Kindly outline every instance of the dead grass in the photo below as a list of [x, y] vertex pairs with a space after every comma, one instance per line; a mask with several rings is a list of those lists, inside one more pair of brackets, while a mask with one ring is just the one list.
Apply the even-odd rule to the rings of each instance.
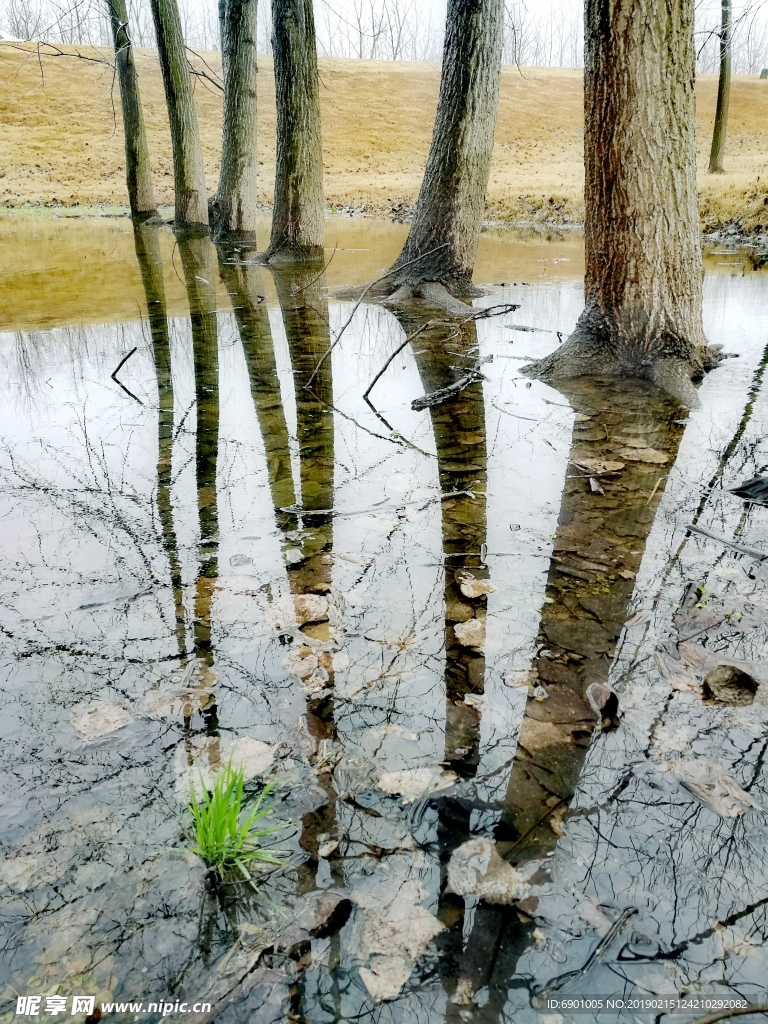
[[[0, 203], [10, 206], [27, 204], [60, 205], [125, 204], [120, 107], [110, 68], [66, 56], [37, 58], [5, 44], [0, 49]], [[430, 138], [439, 81], [438, 65], [324, 60], [320, 61], [326, 199], [329, 205], [381, 213], [409, 207], [417, 195]], [[580, 221], [582, 217], [582, 75], [573, 69], [503, 69], [501, 103], [488, 205], [490, 218], [499, 220]], [[733, 81], [726, 175], [707, 176], [705, 168], [716, 94], [716, 78], [706, 75], [698, 81], [701, 209], [705, 229], [743, 217], [747, 228], [768, 223], [768, 82], [739, 76]], [[159, 202], [172, 203], [171, 151], [159, 70], [153, 51], [137, 52]], [[221, 95], [198, 80], [196, 89], [208, 185], [213, 190], [219, 170]], [[271, 63], [264, 59], [260, 81], [260, 115], [263, 170], [261, 200], [269, 205], [274, 171], [275, 120]], [[218, 67], [217, 55], [205, 55], [213, 67]]]

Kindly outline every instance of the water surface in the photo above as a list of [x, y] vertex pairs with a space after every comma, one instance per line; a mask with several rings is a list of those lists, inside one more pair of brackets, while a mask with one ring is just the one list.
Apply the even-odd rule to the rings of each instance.
[[[548, 994], [680, 995], [699, 992], [762, 998], [765, 970], [767, 709], [762, 687], [749, 707], [706, 704], [701, 693], [702, 658], [765, 661], [766, 579], [757, 561], [685, 530], [690, 522], [752, 548], [768, 548], [768, 516], [726, 490], [767, 466], [764, 376], [768, 325], [766, 278], [738, 254], [711, 256], [704, 282], [708, 338], [735, 354], [705, 380], [693, 414], [641, 383], [580, 381], [559, 391], [520, 375], [520, 365], [551, 350], [572, 328], [583, 305], [579, 239], [522, 240], [497, 233], [484, 236], [476, 279], [489, 285], [477, 309], [506, 305], [504, 314], [450, 326], [434, 311], [360, 306], [330, 357], [322, 358], [354, 309], [336, 289], [376, 277], [398, 251], [403, 225], [332, 220], [327, 269], [273, 273], [199, 240], [176, 241], [166, 227], [133, 232], [127, 222], [34, 222], [33, 244], [21, 245], [28, 221], [4, 221], [0, 252], [16, 254], [3, 297], [0, 347], [2, 716], [2, 986], [9, 1021], [16, 995], [87, 992], [103, 1000], [222, 999], [218, 1021], [421, 1022], [570, 1020], [541, 1010]], [[244, 764], [254, 792], [271, 780], [283, 866], [259, 876], [259, 894], [241, 882], [213, 889], [190, 847], [187, 795], [230, 760]], [[531, 886], [522, 906], [499, 906], [448, 891], [450, 857], [471, 837], [488, 837]], [[323, 935], [259, 954], [319, 890], [348, 898], [343, 922]], [[720, 813], [679, 780], [692, 761], [728, 776], [755, 804], [736, 817]], [[620, 691], [622, 716], [617, 729], [598, 729], [585, 689], [609, 681]], [[483, 374], [443, 404], [414, 412], [411, 401], [449, 385], [473, 366]], [[391, 364], [365, 402], [363, 392], [396, 346], [431, 320]]]

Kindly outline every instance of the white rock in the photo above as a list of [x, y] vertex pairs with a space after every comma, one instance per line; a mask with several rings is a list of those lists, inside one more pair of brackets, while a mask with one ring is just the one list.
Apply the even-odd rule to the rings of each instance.
[[485, 621], [476, 618], [472, 618], [465, 622], [454, 625], [454, 632], [459, 643], [465, 646], [476, 648], [481, 648], [485, 645], [486, 635]]
[[105, 702], [98, 701], [77, 705], [70, 714], [70, 722], [88, 741], [107, 735], [124, 727], [133, 721], [131, 715], [123, 708], [118, 705]]
[[242, 768], [245, 779], [252, 779], [262, 775], [269, 770], [274, 760], [275, 744], [264, 742], [248, 736], [235, 738], [228, 737], [200, 736], [181, 743], [176, 748], [174, 769], [176, 778], [175, 791], [178, 800], [184, 803], [188, 801], [193, 790], [199, 798], [205, 789], [210, 791], [218, 774], [230, 763], [234, 769]]
[[501, 858], [491, 840], [484, 838], [477, 838], [465, 842], [453, 852], [448, 867], [448, 883], [452, 891], [458, 895], [478, 897], [492, 904], [508, 905], [524, 897], [529, 892], [529, 886], [515, 869]]
[[477, 598], [494, 591], [495, 589], [489, 580], [483, 579], [479, 579], [467, 574], [460, 582], [460, 589], [463, 595], [471, 599]]
[[390, 795], [401, 795], [405, 803], [411, 803], [418, 799], [427, 791], [434, 792], [450, 787], [455, 781], [457, 777], [453, 772], [443, 771], [433, 765], [420, 768], [383, 773], [377, 784], [378, 788]]

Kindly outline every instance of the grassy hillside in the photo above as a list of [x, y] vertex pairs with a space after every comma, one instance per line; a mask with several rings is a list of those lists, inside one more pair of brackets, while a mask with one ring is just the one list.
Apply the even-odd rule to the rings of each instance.
[[[125, 204], [120, 110], [111, 67], [70, 56], [38, 56], [4, 44], [0, 49], [0, 203], [11, 206], [33, 203], [52, 205]], [[383, 213], [411, 206], [418, 191], [434, 118], [439, 80], [439, 65], [330, 60], [320, 61], [326, 199], [330, 205]], [[503, 69], [499, 120], [489, 196], [489, 216], [495, 219], [577, 221], [583, 216], [582, 189], [581, 72], [567, 69], [515, 69]], [[716, 78], [704, 75], [698, 83], [699, 157], [702, 221], [706, 228], [743, 216], [747, 227], [768, 222], [768, 82], [740, 76], [733, 81], [726, 175], [712, 177], [705, 173], [716, 91]], [[162, 203], [172, 204], [172, 173], [169, 137], [159, 68], [152, 51], [137, 52], [158, 197]], [[209, 188], [216, 184], [220, 151], [221, 93], [199, 77], [196, 90]], [[270, 204], [274, 167], [275, 113], [271, 62], [263, 59], [259, 98], [263, 172], [261, 200]], [[109, 57], [108, 51], [84, 50], [89, 57]], [[218, 55], [204, 55], [213, 68], [219, 70]]]

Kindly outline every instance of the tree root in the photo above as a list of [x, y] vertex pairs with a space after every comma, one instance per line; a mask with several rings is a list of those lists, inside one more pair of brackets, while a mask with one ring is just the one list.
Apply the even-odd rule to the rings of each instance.
[[671, 395], [688, 408], [698, 408], [699, 400], [693, 381], [700, 380], [704, 373], [718, 365], [722, 357], [721, 346], [708, 346], [699, 350], [688, 360], [671, 355], [650, 356], [647, 352], [616, 351], [605, 345], [602, 339], [591, 332], [578, 327], [561, 347], [542, 359], [522, 367], [521, 372], [527, 376], [537, 378], [549, 383], [576, 377], [634, 377], [650, 381], [661, 390]]

